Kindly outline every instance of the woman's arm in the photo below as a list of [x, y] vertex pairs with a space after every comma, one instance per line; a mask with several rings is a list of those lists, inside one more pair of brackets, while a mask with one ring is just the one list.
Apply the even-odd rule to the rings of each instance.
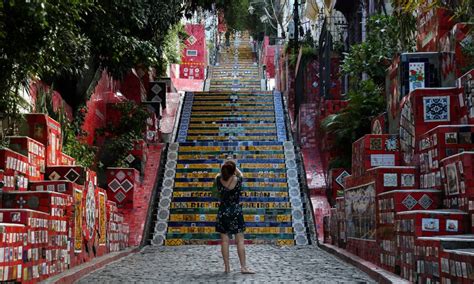
[[237, 167], [236, 169], [235, 173], [236, 171], [236, 176], [243, 178], [243, 174], [242, 173]]

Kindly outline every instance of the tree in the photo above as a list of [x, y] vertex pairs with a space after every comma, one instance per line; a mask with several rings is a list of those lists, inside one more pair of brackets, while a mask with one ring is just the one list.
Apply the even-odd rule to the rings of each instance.
[[[71, 1], [49, 0], [39, 0], [35, 1], [0, 1], [0, 113], [13, 114], [18, 98], [16, 94], [21, 83], [32, 77], [38, 77], [50, 84], [54, 84], [68, 103], [76, 109], [87, 99], [86, 91], [90, 86], [97, 68], [105, 69], [118, 79], [138, 64], [151, 67], [160, 66], [164, 55], [163, 44], [170, 29], [182, 19], [183, 14], [199, 7], [190, 5], [191, 1], [171, 0], [165, 1], [143, 0], [116, 1], [102, 0], [75, 0]], [[169, 46], [166, 52], [170, 52]]]
[[374, 80], [375, 83], [382, 85], [385, 83], [385, 78], [386, 70], [390, 64], [393, 57], [396, 53], [403, 49], [398, 37], [400, 30], [396, 17], [390, 16], [376, 15], [369, 18], [367, 25], [368, 32], [366, 41], [352, 46], [349, 53], [346, 53], [343, 62], [342, 69], [343, 73], [347, 74], [353, 77], [357, 77], [364, 73]]
[[331, 145], [331, 150], [338, 154], [335, 160], [330, 162], [329, 168], [337, 167], [350, 168], [352, 153], [352, 147], [347, 147], [355, 141], [367, 133], [370, 133], [371, 119], [385, 110], [385, 102], [384, 98], [381, 94], [382, 90], [376, 83], [369, 79], [359, 83], [357, 88], [352, 88], [348, 93], [348, 106], [337, 114], [330, 115], [323, 120], [321, 126], [324, 132], [335, 139]]
[[[343, 73], [351, 75], [352, 80], [348, 94], [348, 106], [340, 112], [326, 117], [322, 123], [322, 129], [335, 140], [331, 146], [338, 155], [335, 160], [331, 162], [330, 167], [341, 167], [348, 168], [351, 164], [351, 147], [346, 147], [370, 131], [371, 119], [384, 111], [386, 106], [384, 92], [386, 70], [395, 54], [401, 50], [403, 44], [397, 39], [400, 32], [400, 22], [396, 17], [390, 16], [376, 15], [369, 18], [367, 28], [368, 32], [366, 41], [352, 46], [350, 52], [345, 54], [342, 67]], [[358, 79], [364, 73], [368, 76], [364, 82]], [[414, 26], [409, 28], [414, 29]]]
[[62, 74], [79, 75], [86, 64], [89, 52], [90, 41], [80, 30], [79, 25], [83, 20], [83, 16], [91, 10], [93, 1], [67, 1], [53, 0], [49, 1], [32, 1], [28, 3], [17, 1], [0, 1], [0, 112], [13, 116], [16, 112], [16, 104], [18, 100], [16, 93], [22, 83], [31, 76], [52, 76]]

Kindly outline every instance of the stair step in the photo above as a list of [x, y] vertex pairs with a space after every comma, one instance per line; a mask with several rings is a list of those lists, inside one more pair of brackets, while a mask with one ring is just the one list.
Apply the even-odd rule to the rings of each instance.
[[[212, 240], [220, 240], [220, 234], [218, 233], [202, 234], [204, 233], [167, 233], [167, 240], [172, 239], [191, 239]], [[245, 238], [248, 239], [282, 239], [293, 240], [293, 234], [289, 233], [285, 234], [272, 233], [274, 234], [267, 233], [257, 234], [245, 233]]]

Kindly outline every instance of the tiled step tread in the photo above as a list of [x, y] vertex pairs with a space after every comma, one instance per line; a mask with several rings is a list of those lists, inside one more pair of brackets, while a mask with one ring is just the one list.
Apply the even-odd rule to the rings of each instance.
[[209, 129], [236, 129], [234, 128], [241, 129], [272, 129], [276, 127], [277, 126], [273, 123], [259, 124], [250, 124], [246, 123], [240, 124], [218, 123], [220, 124], [210, 122], [208, 123], [196, 123], [190, 124], [188, 129], [194, 129], [198, 128]]
[[[186, 222], [190, 223], [195, 222], [215, 222], [218, 214], [171, 214], [169, 218], [169, 222]], [[256, 219], [263, 223], [266, 222], [291, 222], [291, 215], [287, 215], [283, 214], [279, 215], [251, 214], [244, 214], [244, 222], [256, 222]]]
[[[270, 209], [291, 209], [291, 202], [269, 202], [265, 203], [261, 202], [241, 202], [242, 208]], [[201, 208], [219, 208], [219, 202], [198, 201], [188, 202], [172, 202], [170, 206], [171, 209], [186, 208], [191, 209], [195, 209], [196, 207]]]
[[246, 154], [231, 152], [215, 152], [215, 153], [187, 154], [182, 154], [178, 155], [178, 160], [188, 160], [195, 159], [199, 160], [203, 159], [207, 160], [214, 159], [220, 159], [218, 160], [228, 159], [229, 155], [233, 157], [233, 159], [285, 159], [284, 154]]
[[212, 116], [217, 120], [223, 117], [235, 116], [250, 117], [260, 118], [261, 117], [274, 117], [276, 113], [272, 110], [264, 109], [256, 111], [246, 109], [242, 109], [234, 108], [235, 109], [209, 110], [201, 110], [193, 109], [191, 114], [191, 118], [206, 117]]
[[[168, 235], [173, 234], [202, 234], [204, 235], [216, 233], [215, 226], [198, 226], [198, 223], [195, 222], [196, 226], [168, 226]], [[259, 235], [268, 234], [293, 234], [293, 229], [290, 224], [290, 227], [285, 226], [279, 227], [246, 227], [246, 234], [255, 234]]]
[[[245, 217], [246, 214], [255, 215], [276, 215], [274, 216], [281, 215], [290, 215], [292, 210], [289, 208], [273, 208], [269, 209], [265, 208], [243, 208], [243, 213]], [[214, 207], [212, 208], [174, 208], [170, 209], [170, 214], [217, 214], [218, 208]]]
[[[220, 245], [220, 240], [214, 239], [216, 240], [203, 240], [189, 239], [185, 240], [181, 239], [168, 239], [165, 241], [165, 245], [170, 246], [193, 245]], [[295, 245], [295, 241], [292, 239], [251, 239], [253, 240], [245, 239], [245, 243], [249, 244], [258, 245], [266, 245], [287, 246], [291, 246]]]
[[277, 132], [277, 130], [273, 128], [274, 129], [238, 129], [234, 128], [234, 129], [230, 128], [214, 129], [208, 129], [200, 128], [198, 129], [188, 128], [188, 132], [187, 130], [188, 135], [191, 134], [198, 134], [215, 135], [219, 135], [227, 133], [233, 133], [240, 134], [238, 133], [246, 134], [250, 133], [255, 134], [265, 134], [270, 133], [275, 135]]
[[[242, 191], [249, 191], [262, 192], [266, 191], [279, 192], [288, 192], [288, 188], [284, 187], [276, 187], [272, 185], [268, 185], [270, 186], [256, 187], [243, 187]], [[176, 192], [182, 191], [184, 192], [188, 192], [203, 191], [207, 188], [209, 191], [211, 187], [203, 187], [199, 186], [201, 187], [178, 187], [173, 190]]]
[[180, 150], [184, 148], [189, 146], [194, 147], [219, 147], [223, 146], [230, 147], [252, 147], [247, 149], [262, 149], [262, 147], [273, 146], [279, 146], [281, 150], [282, 148], [283, 150], [283, 143], [278, 141], [253, 142], [251, 141], [228, 141], [226, 142], [200, 142], [202, 143], [196, 142], [198, 143], [192, 142], [184, 142], [179, 144], [180, 146]]
[[[274, 130], [258, 131], [234, 131], [230, 130], [226, 131], [222, 131], [216, 132], [218, 131], [200, 129], [196, 130], [189, 130], [188, 128], [188, 136], [195, 136], [206, 137], [206, 140], [208, 140], [208, 137], [221, 137], [226, 137], [235, 136], [239, 137], [244, 136], [244, 137], [253, 136], [257, 136], [261, 138], [264, 138], [277, 136], [277, 132]], [[225, 139], [223, 140], [227, 140], [229, 139]]]
[[[240, 200], [242, 204], [249, 203], [275, 203], [288, 202], [290, 198], [286, 197], [257, 197], [249, 196], [251, 197], [243, 196], [242, 196]], [[173, 197], [173, 202], [216, 202], [220, 201], [218, 199], [211, 196], [203, 197], [175, 197], [177, 196]], [[176, 192], [178, 196], [179, 194], [184, 192]]]
[[[242, 185], [244, 188], [248, 188], [269, 187], [275, 187], [284, 188], [288, 187], [286, 182], [252, 182], [244, 181]], [[201, 188], [209, 188], [213, 186], [213, 182], [212, 181], [206, 182], [181, 182], [177, 181], [174, 186], [176, 187], [174, 188], [186, 188], [190, 187]]]
[[[274, 192], [276, 191], [254, 191], [249, 190], [242, 192], [242, 198], [249, 198], [253, 197], [258, 198], [269, 198], [273, 197], [280, 198], [288, 198], [288, 192], [286, 191]], [[212, 201], [215, 201], [216, 199], [211, 197], [214, 196], [210, 190], [204, 191], [173, 191], [173, 198], [184, 198], [182, 197], [199, 199], [202, 198], [212, 198]], [[174, 202], [177, 199], [173, 199]]]
[[[219, 240], [220, 238], [220, 234], [218, 233], [202, 234], [197, 233], [195, 234], [187, 233], [189, 234], [169, 233], [167, 235], [167, 240], [174, 239], [198, 239], [215, 240]], [[294, 236], [293, 234], [255, 234], [245, 233], [245, 238], [248, 239], [284, 239], [293, 240]]]
[[211, 117], [192, 117], [190, 120], [191, 123], [202, 122], [206, 122], [227, 123], [236, 123], [245, 122], [266, 123], [273, 122], [275, 121], [275, 117], [269, 117], [271, 116], [263, 117], [259, 117], [258, 119], [254, 117], [239, 117], [236, 116], [232, 117], [219, 118]]
[[[219, 173], [220, 173], [220, 169], [216, 169], [216, 171], [211, 172], [207, 171], [203, 172], [191, 171], [182, 172], [184, 171], [177, 171], [175, 177], [176, 178], [214, 178], [218, 172]], [[257, 172], [248, 172], [248, 170], [245, 174], [245, 178], [247, 179], [252, 178], [258, 178], [262, 179], [267, 178], [279, 178], [283, 179], [286, 178], [286, 172], [274, 173], [275, 172], [264, 174], [263, 170], [261, 173]]]
[[268, 110], [274, 111], [274, 109], [273, 105], [263, 105], [259, 106], [259, 109], [255, 109], [255, 105], [247, 106], [245, 106], [229, 104], [230, 105], [225, 105], [209, 106], [211, 105], [203, 106], [194, 106], [192, 107], [192, 111], [205, 111], [209, 112], [210, 110], [219, 111], [227, 111], [231, 110], [242, 111], [258, 111], [256, 112], [265, 111], [270, 111]]
[[262, 106], [274, 111], [273, 98], [268, 97], [264, 97], [260, 99], [256, 99], [252, 97], [245, 97], [223, 96], [218, 96], [214, 97], [210, 96], [205, 96], [193, 99], [193, 109], [208, 107], [208, 109], [225, 108], [223, 109], [232, 108], [242, 108], [240, 109], [253, 108], [258, 106]]
[[[217, 140], [224, 141], [229, 140], [229, 136], [189, 136], [185, 139], [188, 141], [213, 141]], [[278, 136], [244, 136], [240, 135], [242, 136], [235, 136], [231, 139], [235, 140], [239, 140], [258, 141], [267, 141], [276, 140]]]

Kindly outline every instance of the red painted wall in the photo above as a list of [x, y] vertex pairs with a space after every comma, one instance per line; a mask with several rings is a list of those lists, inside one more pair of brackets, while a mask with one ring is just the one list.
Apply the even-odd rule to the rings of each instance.
[[207, 65], [207, 51], [205, 33], [204, 25], [200, 24], [187, 24], [185, 29], [189, 36], [185, 42], [186, 46], [183, 52], [182, 58], [182, 62], [180, 66], [180, 78], [192, 79], [196, 79], [201, 80], [205, 79], [205, 69]]
[[91, 145], [93, 144], [96, 129], [104, 127], [106, 123], [106, 105], [111, 102], [115, 102], [120, 99], [116, 97], [115, 93], [119, 88], [119, 82], [115, 80], [105, 71], [103, 71], [100, 79], [95, 89], [86, 105], [87, 111], [82, 129], [88, 133], [87, 138], [87, 143]]

